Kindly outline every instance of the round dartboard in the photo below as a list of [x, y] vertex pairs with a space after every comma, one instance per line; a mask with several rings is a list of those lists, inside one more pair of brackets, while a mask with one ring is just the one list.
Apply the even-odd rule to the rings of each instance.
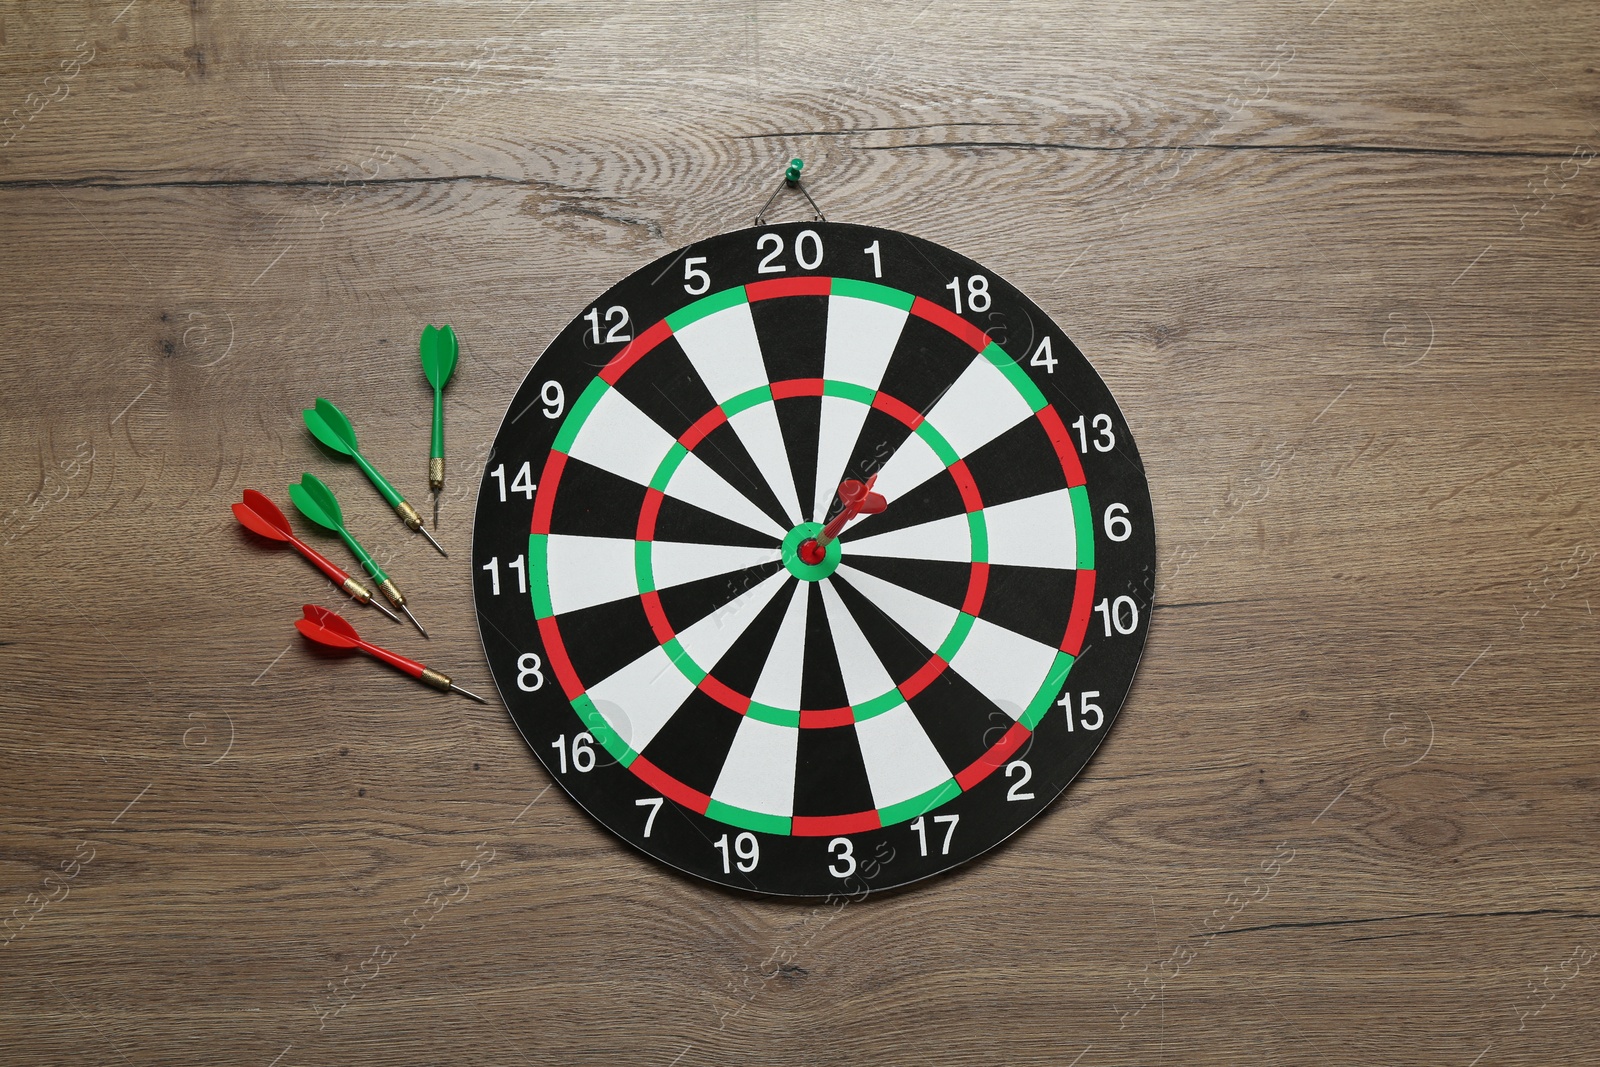
[[945, 248], [894, 230], [818, 222], [760, 227], [716, 236], [658, 260], [608, 290], [574, 318], [536, 362], [507, 411], [480, 486], [473, 546], [476, 603], [484, 647], [500, 692], [531, 749], [579, 805], [626, 842], [673, 867], [727, 886], [780, 895], [861, 894], [923, 878], [971, 859], [1014, 833], [1058, 797], [1105, 737], [1131, 685], [1150, 621], [1155, 546], [1148, 488], [1129, 428], [1107, 388], [1066, 335], [1034, 304], [993, 272]]

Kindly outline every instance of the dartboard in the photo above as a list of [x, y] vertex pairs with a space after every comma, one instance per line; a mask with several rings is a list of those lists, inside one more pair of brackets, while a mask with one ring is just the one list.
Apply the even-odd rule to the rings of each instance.
[[994, 847], [1047, 807], [1085, 765], [1115, 719], [1133, 680], [1150, 619], [1155, 546], [1149, 493], [1129, 427], [1102, 380], [1051, 318], [995, 273], [945, 248], [894, 230], [818, 222], [741, 229], [685, 247], [622, 280], [581, 311], [536, 361], [508, 409], [480, 484], [473, 547], [476, 605], [484, 647], [500, 693], [530, 748], [573, 799], [626, 843], [680, 870], [730, 887], [785, 896], [858, 895], [940, 873]]

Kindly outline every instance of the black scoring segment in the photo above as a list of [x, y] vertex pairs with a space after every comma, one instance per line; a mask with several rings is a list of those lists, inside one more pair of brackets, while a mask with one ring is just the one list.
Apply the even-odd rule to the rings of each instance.
[[834, 727], [800, 729], [798, 733], [794, 814], [801, 817], [843, 815], [872, 810], [875, 806], [854, 724]]
[[907, 319], [878, 391], [898, 400], [925, 415], [962, 374], [976, 355], [971, 347], [942, 328], [919, 317], [912, 316]]
[[659, 645], [638, 596], [630, 596], [614, 601], [564, 613], [559, 618], [563, 643], [580, 680], [586, 687], [595, 685]]
[[798, 579], [791, 579], [785, 583], [732, 645], [715, 666], [705, 665], [718, 680], [736, 692], [747, 695], [752, 693], [767, 663], [785, 615], [790, 605]]
[[626, 371], [613, 387], [674, 438], [678, 438], [716, 404], [676, 339], [668, 336]]
[[712, 792], [743, 717], [697, 689], [691, 694], [651, 740], [642, 753], [646, 759], [682, 783], [705, 794]]
[[646, 491], [645, 487], [575, 458], [569, 457], [564, 465], [551, 514], [550, 529], [551, 533], [634, 539]]
[[1048, 436], [1038, 419], [1029, 417], [963, 458], [986, 507], [1064, 489], [1067, 485], [1065, 476]]
[[801, 695], [801, 708], [809, 710], [823, 710], [845, 707], [849, 704], [819, 583], [809, 583], [809, 598], [805, 638], [805, 659]]
[[977, 617], [1051, 647], [1061, 646], [1071, 614], [1077, 571], [1069, 570], [990, 564], [987, 591]]
[[[675, 633], [680, 633], [716, 612], [722, 611], [735, 600], [753, 590], [774, 573], [782, 568], [781, 562], [774, 561], [745, 568], [736, 568], [725, 573], [660, 589], [657, 594], [670, 625]], [[748, 608], [742, 605], [727, 610], [720, 622], [727, 625], [736, 625], [745, 610], [757, 610], [753, 604]], [[701, 668], [709, 668], [710, 664], [701, 664]]]

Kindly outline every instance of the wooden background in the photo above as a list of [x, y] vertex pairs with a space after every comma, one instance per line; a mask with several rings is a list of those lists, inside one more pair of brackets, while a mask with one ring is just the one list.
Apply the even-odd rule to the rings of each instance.
[[[10, 0], [0, 4], [0, 304], [6, 344], [0, 363], [0, 672], [0, 1061], [34, 1064], [1081, 1064], [1556, 1064], [1600, 1056], [1600, 737], [1596, 613], [1600, 159], [1600, 4], [1271, 0], [1237, 4], [691, 3]], [[438, 557], [365, 491], [345, 495], [435, 638], [362, 621], [476, 689], [492, 690], [474, 627], [468, 555], [476, 478], [511, 391], [557, 328], [646, 259], [749, 220], [793, 154], [830, 219], [901, 228], [953, 247], [1010, 278], [1064, 324], [1118, 396], [1147, 461], [1161, 544], [1157, 615], [1138, 684], [1102, 752], [1060, 803], [1000, 852], [936, 882], [841, 908], [744, 898], [687, 882], [617, 844], [550, 784], [500, 708], [431, 696], [368, 662], [318, 659], [290, 631], [299, 603], [335, 596], [309, 568], [249, 541], [227, 511], [247, 485], [278, 497], [301, 470], [328, 470], [297, 419], [314, 395], [363, 398], [363, 445], [424, 508], [427, 402], [413, 348], [421, 324], [450, 320], [465, 340], [447, 411], [451, 456]]]

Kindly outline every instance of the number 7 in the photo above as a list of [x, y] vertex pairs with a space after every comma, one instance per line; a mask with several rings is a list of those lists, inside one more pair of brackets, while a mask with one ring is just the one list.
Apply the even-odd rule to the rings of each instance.
[[663, 804], [663, 798], [659, 797], [637, 799], [634, 804], [639, 807], [650, 807], [651, 811], [647, 817], [643, 833], [644, 838], [650, 838], [653, 823]]

